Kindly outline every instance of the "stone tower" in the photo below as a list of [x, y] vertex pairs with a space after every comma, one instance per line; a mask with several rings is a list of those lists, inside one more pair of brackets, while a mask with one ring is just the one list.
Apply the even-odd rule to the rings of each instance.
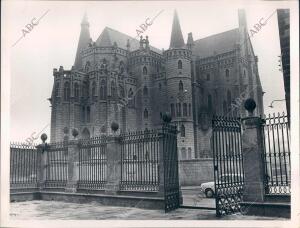
[[189, 155], [188, 157], [194, 158], [194, 135], [192, 101], [192, 92], [191, 69], [191, 50], [185, 45], [177, 13], [175, 10], [173, 20], [171, 37], [169, 49], [164, 52], [166, 70], [167, 92], [168, 105], [169, 105], [172, 118], [172, 122], [176, 124], [179, 131], [178, 138], [178, 148], [181, 154]]

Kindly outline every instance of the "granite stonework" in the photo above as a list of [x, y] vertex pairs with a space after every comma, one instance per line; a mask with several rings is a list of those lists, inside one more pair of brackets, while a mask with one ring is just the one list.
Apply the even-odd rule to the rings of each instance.
[[265, 194], [264, 183], [265, 173], [263, 157], [262, 155], [264, 152], [262, 129], [262, 119], [258, 117], [251, 116], [250, 112], [250, 116], [242, 119], [243, 134], [242, 135], [242, 147], [244, 170], [244, 183], [243, 202], [240, 204], [242, 213], [248, 215], [273, 216], [289, 218], [291, 214], [290, 213], [291, 208], [290, 201], [290, 197], [286, 196], [273, 196]]

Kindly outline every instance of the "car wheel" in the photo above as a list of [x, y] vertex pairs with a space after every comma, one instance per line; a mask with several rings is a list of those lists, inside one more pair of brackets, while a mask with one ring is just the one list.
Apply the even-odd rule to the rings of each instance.
[[206, 197], [208, 198], [212, 198], [214, 195], [214, 193], [212, 189], [206, 189], [205, 192]]

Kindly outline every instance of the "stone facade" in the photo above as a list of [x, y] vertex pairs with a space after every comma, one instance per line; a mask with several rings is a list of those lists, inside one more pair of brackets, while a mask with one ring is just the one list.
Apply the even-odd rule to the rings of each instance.
[[242, 9], [239, 13], [239, 27], [235, 29], [193, 41], [192, 32], [188, 34], [187, 43], [184, 42], [177, 13], [174, 14], [170, 46], [168, 50], [160, 50], [151, 46], [148, 37], [141, 37], [139, 41], [131, 37], [106, 27], [95, 42], [90, 38], [89, 24], [85, 15], [81, 25], [81, 31], [74, 65], [71, 70], [66, 70], [62, 67], [53, 70], [54, 82], [52, 94], [50, 101], [52, 106], [51, 121], [51, 142], [62, 141], [64, 135], [63, 128], [71, 129], [76, 128], [80, 131], [79, 137], [87, 138], [111, 133], [110, 125], [114, 120], [120, 124], [120, 131], [131, 131], [156, 128], [162, 124], [162, 114], [169, 111], [172, 116], [172, 122], [178, 126], [178, 143], [179, 159], [187, 159], [211, 157], [210, 143], [211, 129], [210, 122], [212, 115], [224, 115], [228, 116], [237, 115], [245, 116], [243, 109], [243, 101], [250, 96], [255, 99], [257, 103], [256, 115], [263, 114], [263, 94], [257, 67], [257, 58], [254, 53], [247, 31], [245, 14]]

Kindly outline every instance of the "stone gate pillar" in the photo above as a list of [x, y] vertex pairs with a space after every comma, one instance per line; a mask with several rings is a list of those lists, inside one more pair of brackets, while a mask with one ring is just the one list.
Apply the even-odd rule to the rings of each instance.
[[111, 126], [111, 128], [114, 133], [114, 135], [109, 136], [107, 140], [107, 163], [107, 183], [105, 187], [105, 193], [112, 194], [117, 194], [120, 189], [121, 175], [121, 137], [118, 135], [116, 135], [117, 129], [118, 131], [119, 126], [117, 123], [113, 122]]
[[37, 187], [40, 191], [41, 190], [44, 188], [46, 179], [47, 157], [47, 150], [48, 146], [46, 142], [47, 138], [47, 136], [45, 133], [41, 135], [41, 141], [42, 139], [43, 143], [35, 147], [37, 148]]
[[77, 186], [79, 179], [79, 149], [80, 151], [79, 145], [79, 141], [78, 139], [74, 139], [76, 140], [68, 141], [68, 178], [67, 183], [65, 188], [65, 192], [76, 192], [77, 190]]
[[242, 152], [244, 168], [244, 172], [245, 176], [244, 179], [244, 183], [243, 202], [249, 202], [256, 203], [264, 201], [264, 180], [265, 174], [264, 170], [263, 153], [264, 148], [263, 145], [262, 125], [262, 121], [260, 117], [255, 117], [252, 113], [256, 106], [254, 99], [247, 99], [245, 102], [245, 109], [249, 112], [249, 116], [242, 119], [242, 125], [243, 129], [242, 136]]

